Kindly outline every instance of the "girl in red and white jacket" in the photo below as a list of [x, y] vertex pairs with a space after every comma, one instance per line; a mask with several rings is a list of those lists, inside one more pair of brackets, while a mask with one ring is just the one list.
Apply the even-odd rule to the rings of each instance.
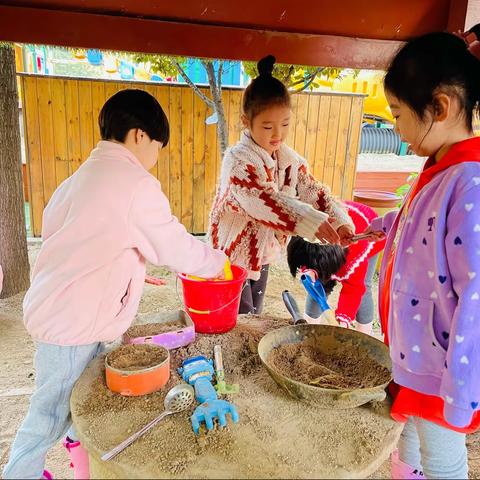
[[248, 270], [247, 284], [243, 290], [240, 306], [240, 313], [261, 313], [268, 272], [268, 265], [277, 259], [288, 238], [293, 235], [335, 244], [347, 244], [353, 233], [353, 226], [343, 206], [333, 198], [327, 187], [318, 182], [308, 171], [307, 161], [283, 143], [288, 134], [291, 111], [290, 95], [284, 84], [272, 76], [275, 58], [269, 55], [258, 63], [259, 74], [245, 90], [242, 103], [243, 111], [242, 119], [245, 127], [239, 142], [225, 152], [218, 190], [210, 216], [209, 238], [214, 247], [223, 250], [230, 258], [233, 263], [242, 266]]
[[[356, 329], [371, 335], [374, 315], [374, 305], [371, 285], [379, 253], [384, 247], [385, 241], [371, 242], [365, 240], [352, 244], [346, 249], [338, 245], [324, 245], [309, 242], [301, 237], [293, 237], [287, 248], [287, 257], [290, 270], [294, 277], [298, 271], [308, 271], [321, 281], [327, 295], [331, 293], [337, 282], [341, 282], [342, 287], [336, 312], [336, 319], [341, 326], [348, 327], [356, 320]], [[377, 215], [373, 209], [366, 205], [356, 202], [344, 201], [347, 211], [355, 227], [355, 233], [364, 232]], [[305, 314], [308, 321], [314, 322], [321, 314], [320, 308], [309, 294], [306, 303]]]

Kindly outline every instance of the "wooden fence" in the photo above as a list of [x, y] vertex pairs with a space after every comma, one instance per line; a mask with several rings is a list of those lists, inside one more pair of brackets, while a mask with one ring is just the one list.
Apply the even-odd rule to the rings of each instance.
[[[32, 229], [35, 236], [40, 236], [43, 209], [58, 185], [75, 171], [87, 157], [99, 138], [97, 119], [100, 110], [106, 99], [119, 90], [125, 88], [142, 88], [156, 97], [165, 110], [170, 122], [171, 134], [169, 145], [161, 151], [158, 163], [151, 173], [159, 179], [170, 202], [173, 212], [192, 233], [205, 233], [208, 223], [208, 215], [215, 191], [221, 163], [215, 125], [206, 125], [205, 120], [212, 113], [188, 86], [121, 82], [24, 75], [20, 75], [27, 158], [27, 179], [31, 207]], [[343, 198], [351, 198], [354, 182], [363, 108], [363, 96], [343, 94], [312, 93], [293, 95], [293, 114], [288, 144], [308, 159], [311, 170], [318, 179], [330, 186], [335, 194]], [[223, 89], [223, 97], [225, 112], [229, 127], [229, 143], [233, 144], [239, 137], [241, 129], [240, 114], [242, 91], [237, 89]]]

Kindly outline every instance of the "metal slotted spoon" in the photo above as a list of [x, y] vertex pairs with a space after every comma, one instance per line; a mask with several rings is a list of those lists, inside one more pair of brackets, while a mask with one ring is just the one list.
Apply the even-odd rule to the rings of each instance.
[[172, 414], [178, 413], [187, 409], [194, 402], [194, 391], [193, 387], [187, 384], [182, 384], [174, 387], [167, 393], [164, 401], [165, 411], [137, 432], [133, 434], [117, 446], [110, 451], [104, 454], [101, 458], [103, 461], [107, 461], [113, 458], [152, 428], [164, 418]]

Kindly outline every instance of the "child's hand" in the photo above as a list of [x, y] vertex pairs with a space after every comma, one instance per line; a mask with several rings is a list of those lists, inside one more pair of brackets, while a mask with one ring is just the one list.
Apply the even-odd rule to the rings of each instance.
[[373, 242], [375, 242], [380, 241], [384, 239], [386, 235], [383, 231], [373, 231], [371, 227], [368, 227], [365, 231], [360, 234], [361, 236], [362, 234], [362, 240], [367, 240]]
[[354, 236], [354, 232], [350, 225], [343, 225], [338, 228], [337, 232], [340, 238], [340, 244], [345, 247], [351, 244], [352, 242], [352, 237]]
[[164, 285], [166, 285], [166, 280], [161, 278], [153, 277], [155, 276], [146, 275], [145, 278], [145, 283], [151, 284], [159, 286]]
[[225, 280], [232, 280], [233, 278], [233, 273], [232, 273], [230, 260], [227, 258], [222, 271], [213, 279], [216, 280], [220, 280], [218, 281]]
[[336, 231], [330, 224], [330, 219], [321, 223], [315, 235], [315, 236], [321, 243], [326, 244], [340, 244], [340, 238]]

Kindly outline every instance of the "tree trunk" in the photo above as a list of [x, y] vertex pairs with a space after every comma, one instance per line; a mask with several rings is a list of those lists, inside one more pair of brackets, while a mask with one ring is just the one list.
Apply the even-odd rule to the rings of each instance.
[[206, 70], [209, 82], [210, 91], [212, 95], [212, 100], [205, 96], [203, 93], [188, 76], [181, 64], [177, 60], [173, 59], [172, 62], [175, 66], [186, 82], [193, 90], [195, 94], [205, 102], [207, 106], [217, 113], [217, 126], [216, 131], [222, 157], [228, 145], [228, 128], [225, 116], [221, 92], [221, 77], [223, 66], [223, 62], [219, 65], [218, 79], [215, 78], [215, 74], [213, 62], [210, 60], [202, 60], [201, 62]]
[[3, 270], [3, 289], [0, 294], [0, 298], [6, 298], [27, 289], [29, 285], [29, 266], [26, 233], [23, 191], [18, 102], [16, 79], [15, 57], [12, 45], [0, 43], [0, 186], [0, 265]]
[[220, 149], [222, 157], [228, 145], [228, 130], [223, 105], [221, 93], [221, 74], [218, 80], [215, 77], [214, 66], [212, 61], [205, 61], [203, 62], [205, 69], [206, 69], [215, 110], [217, 114], [217, 137], [220, 145]]
[[214, 101], [215, 107], [217, 114], [218, 119], [217, 128], [217, 136], [220, 144], [221, 156], [223, 157], [224, 153], [228, 146], [228, 128], [225, 116], [221, 94]]

